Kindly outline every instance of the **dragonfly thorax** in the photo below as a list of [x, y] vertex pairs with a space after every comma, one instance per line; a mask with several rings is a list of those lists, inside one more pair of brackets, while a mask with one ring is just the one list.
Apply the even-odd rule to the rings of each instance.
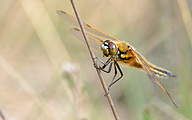
[[104, 55], [107, 57], [112, 56], [110, 55], [115, 55], [116, 54], [118, 49], [117, 48], [116, 44], [113, 42], [109, 40], [107, 40], [103, 42], [101, 46], [101, 50], [102, 50]]

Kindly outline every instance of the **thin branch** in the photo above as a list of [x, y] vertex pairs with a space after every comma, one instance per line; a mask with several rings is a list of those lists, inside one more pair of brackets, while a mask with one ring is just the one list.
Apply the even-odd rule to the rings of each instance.
[[[83, 25], [79, 15], [76, 7], [73, 0], [71, 0], [71, 3], [75, 13], [81, 29], [82, 31], [83, 36], [85, 40], [87, 46], [93, 62], [96, 67], [98, 66], [95, 59], [94, 60], [95, 56], [90, 45], [88, 37], [86, 36], [86, 32]], [[100, 70], [98, 69], [96, 69], [97, 72], [100, 79], [100, 81], [102, 85], [106, 95], [107, 95], [107, 98], [112, 110], [114, 116], [116, 120], [120, 120], [119, 116], [118, 115], [114, 105], [111, 97], [109, 93], [108, 95], [108, 88], [104, 80]]]

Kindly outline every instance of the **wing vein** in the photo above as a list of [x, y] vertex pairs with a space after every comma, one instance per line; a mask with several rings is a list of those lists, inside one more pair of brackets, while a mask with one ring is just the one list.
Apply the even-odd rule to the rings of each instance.
[[151, 71], [149, 67], [145, 61], [142, 57], [142, 56], [138, 54], [140, 53], [138, 53], [134, 50], [132, 49], [134, 48], [131, 48], [133, 52], [136, 57], [136, 58], [143, 68], [143, 69], [146, 73], [152, 82], [158, 84], [156, 85], [160, 85], [159, 86], [168, 96], [176, 108], [177, 108], [177, 105], [176, 104], [169, 93], [168, 92], [163, 85], [155, 76]]

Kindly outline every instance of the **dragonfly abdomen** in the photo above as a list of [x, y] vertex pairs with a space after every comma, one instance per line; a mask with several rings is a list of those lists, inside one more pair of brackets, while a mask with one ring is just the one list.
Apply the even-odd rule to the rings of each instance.
[[177, 77], [177, 76], [168, 71], [164, 69], [153, 66], [150, 66], [150, 68], [151, 72], [155, 74], [156, 76], [161, 77], [169, 77], [167, 78], [172, 77]]

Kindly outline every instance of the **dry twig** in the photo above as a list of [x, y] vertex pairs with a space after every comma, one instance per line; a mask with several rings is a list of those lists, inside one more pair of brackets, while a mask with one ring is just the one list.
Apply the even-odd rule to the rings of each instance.
[[[79, 15], [76, 7], [73, 0], [71, 0], [71, 3], [73, 8], [78, 21], [81, 29], [82, 31], [83, 36], [85, 40], [87, 46], [90, 54], [94, 64], [96, 67], [98, 66], [95, 59], [92, 58], [95, 58], [95, 56], [90, 45], [88, 38], [86, 35], [86, 32], [83, 25]], [[120, 120], [119, 116], [118, 115], [114, 105], [111, 97], [109, 93], [108, 95], [108, 88], [104, 80], [100, 70], [98, 69], [96, 69], [97, 72], [100, 79], [100, 81], [102, 85], [106, 95], [107, 95], [107, 98], [112, 110], [114, 116], [116, 120]]]

